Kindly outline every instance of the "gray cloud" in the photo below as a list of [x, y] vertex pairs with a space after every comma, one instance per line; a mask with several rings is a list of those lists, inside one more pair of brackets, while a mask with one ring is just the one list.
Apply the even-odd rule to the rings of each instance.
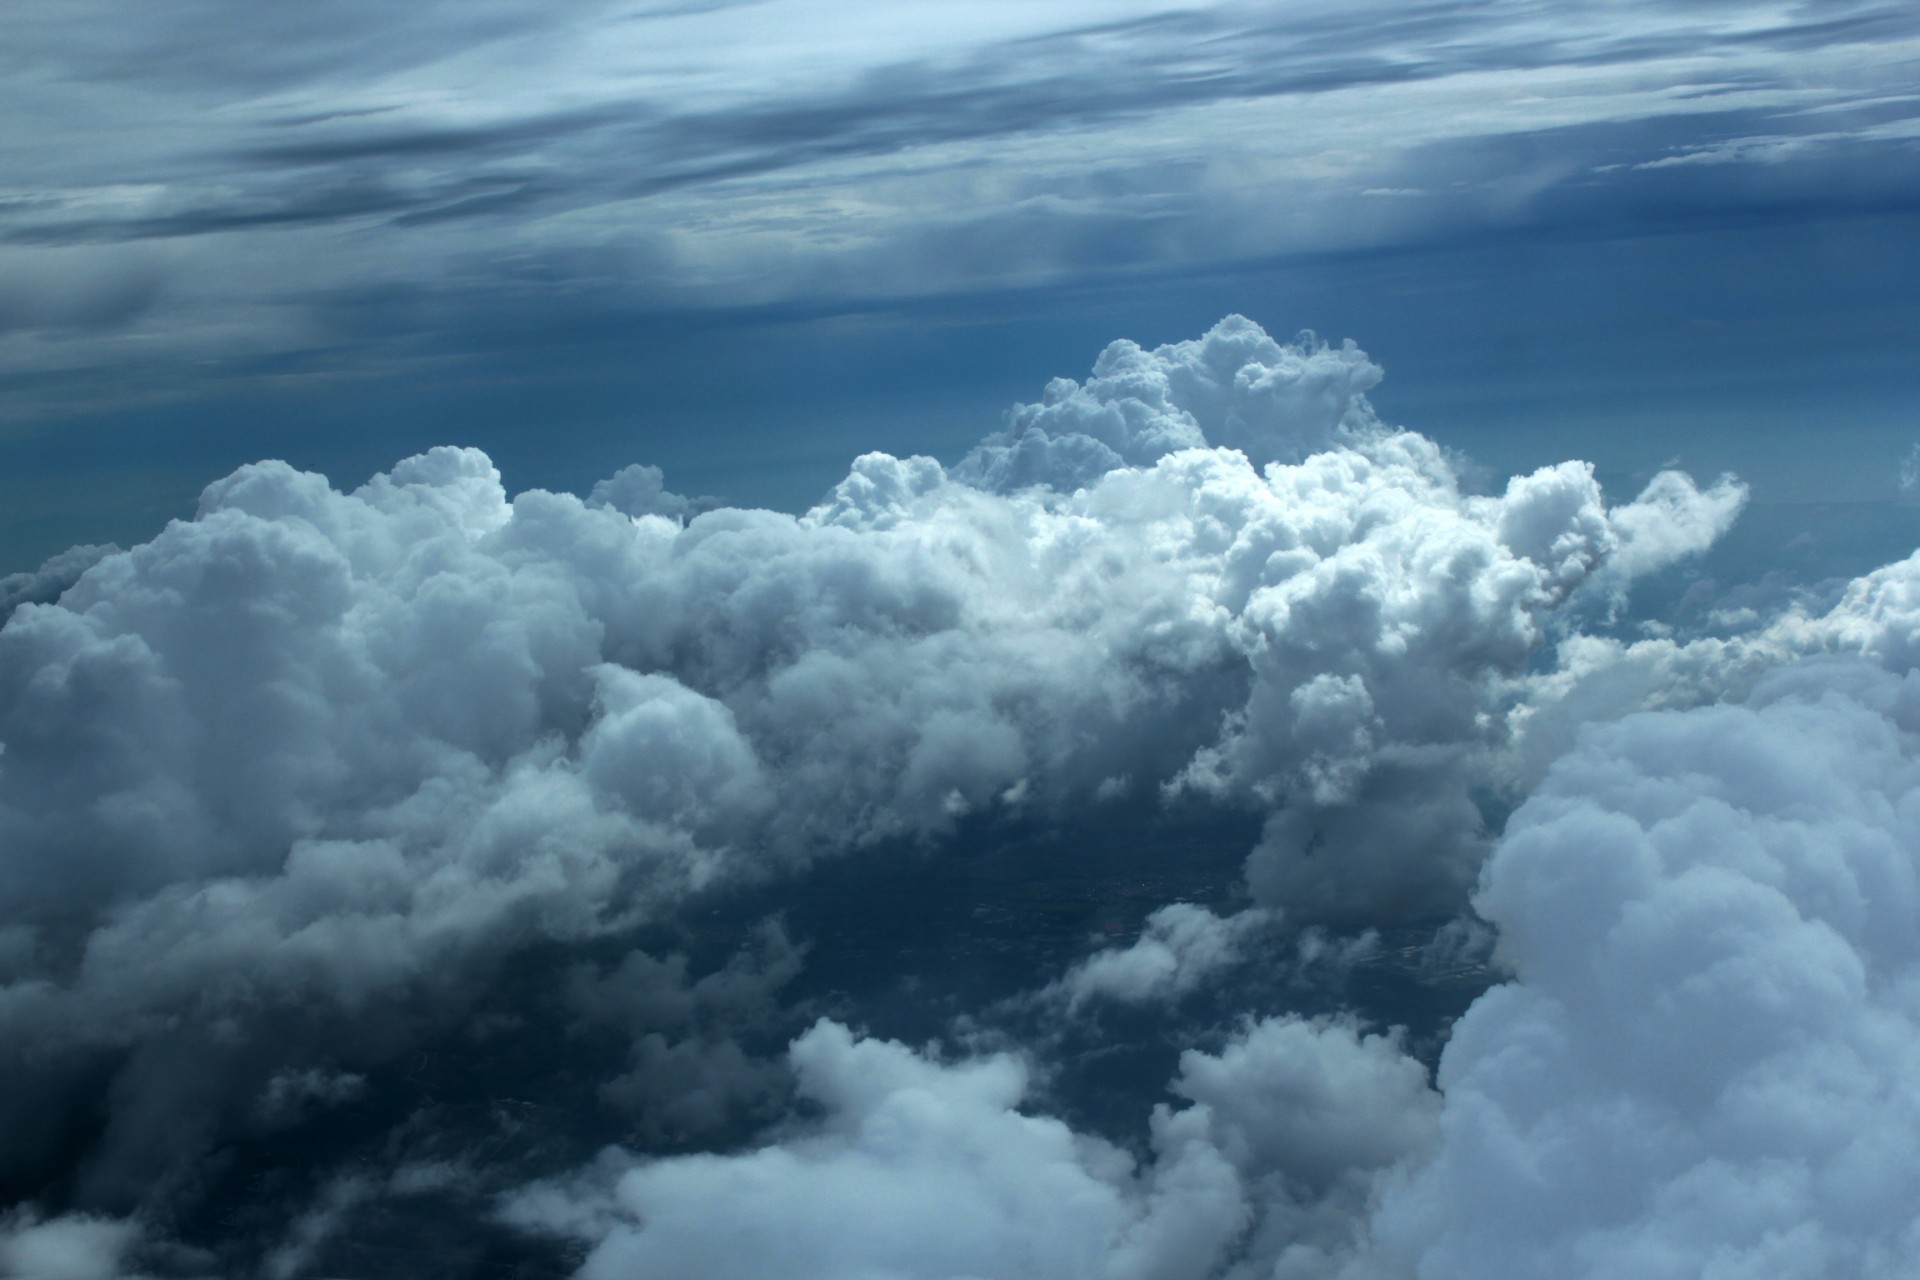
[[[1345, 1277], [1672, 1274], [1900, 1276], [1919, 1258], [1912, 1151], [1920, 1133], [1912, 1067], [1920, 1042], [1912, 1001], [1920, 889], [1913, 809], [1920, 792], [1920, 688], [1911, 671], [1916, 560], [1869, 574], [1820, 617], [1790, 614], [1766, 629], [1764, 644], [1852, 651], [1808, 660], [1778, 647], [1764, 676], [1710, 706], [1638, 714], [1589, 730], [1513, 817], [1483, 876], [1474, 904], [1496, 927], [1510, 981], [1481, 996], [1453, 1031], [1434, 1088], [1395, 1039], [1287, 1017], [1245, 1026], [1216, 1052], [1187, 1051], [1170, 1088], [1186, 1105], [1154, 1112], [1151, 1147], [1139, 1164], [1053, 1120], [1016, 1111], [1027, 1077], [1005, 1055], [946, 1065], [823, 1023], [793, 1048], [802, 1088], [825, 1113], [744, 1154], [658, 1160], [618, 1156], [573, 1180], [529, 1187], [508, 1210], [523, 1225], [592, 1242], [583, 1277], [662, 1267], [749, 1275], [782, 1245], [796, 1274], [943, 1274]], [[1074, 970], [1069, 986], [1108, 966], [1127, 990], [1163, 987], [1151, 956], [1179, 934], [1215, 935], [1221, 922], [1192, 909], [1165, 912], [1140, 943]], [[888, 1206], [869, 1232], [842, 1206], [876, 1195]], [[1187, 1228], [1178, 1250], [1160, 1250], [1162, 1225], [1177, 1212]]]
[[[954, 59], [866, 67], [826, 94], [756, 98], [708, 112], [676, 110], [646, 97], [474, 124], [442, 125], [388, 119], [394, 107], [269, 122], [273, 135], [236, 150], [228, 175], [255, 192], [241, 207], [222, 202], [126, 220], [30, 219], [15, 235], [31, 244], [209, 234], [238, 227], [362, 218], [392, 211], [462, 182], [529, 185], [515, 170], [543, 173], [541, 201], [563, 209], [857, 157], [1078, 127], [1215, 102], [1315, 94], [1466, 74], [1588, 64], [1602, 66], [1693, 55], [1704, 33], [1683, 24], [1654, 36], [1621, 38], [1596, 29], [1558, 40], [1531, 39], [1523, 14], [1434, 5], [1426, 12], [1278, 19], [1257, 9], [1218, 8], [988, 45]], [[1792, 23], [1736, 38], [1804, 50], [1868, 36], [1889, 39], [1912, 30], [1911, 19], [1890, 8], [1838, 22]], [[433, 59], [447, 56], [446, 32], [435, 26], [420, 33]], [[424, 160], [459, 166], [421, 185], [417, 168]], [[472, 164], [505, 163], [505, 174], [475, 174]]]
[[119, 547], [108, 544], [75, 546], [52, 557], [34, 571], [12, 574], [0, 578], [0, 626], [19, 606], [27, 604], [52, 604], [88, 570], [106, 556], [119, 552]]
[[783, 1030], [788, 1019], [775, 997], [800, 971], [804, 950], [791, 943], [777, 922], [769, 922], [722, 968], [695, 979], [689, 976], [686, 956], [677, 953], [662, 960], [640, 949], [628, 953], [618, 965], [603, 972], [579, 965], [569, 974], [568, 997], [586, 1028], [609, 1028], [627, 1037], [631, 1061], [626, 1070], [599, 1085], [600, 1098], [631, 1117], [639, 1140], [650, 1150], [690, 1145], [739, 1125], [743, 1117], [765, 1120], [786, 1098], [790, 1082], [778, 1065], [743, 1050], [742, 1039]]
[[[1117, 1], [989, 29], [942, 8], [906, 32], [875, 14], [842, 15], [859, 40], [801, 57], [777, 36], [806, 15], [792, 3], [634, 10], [604, 3], [389, 11], [341, 2], [293, 17], [207, 2], [130, 20], [68, 8], [19, 8], [5, 42], [61, 76], [18, 75], [6, 90], [17, 118], [55, 121], [58, 128], [12, 141], [0, 239], [25, 250], [151, 248], [148, 285], [87, 309], [88, 327], [0, 295], [0, 315], [55, 338], [65, 394], [26, 378], [11, 386], [16, 417], [101, 397], [106, 366], [129, 401], [184, 380], [200, 392], [247, 373], [249, 356], [303, 354], [363, 371], [383, 369], [419, 331], [357, 335], [338, 328], [338, 300], [402, 281], [409, 296], [455, 290], [462, 310], [534, 327], [542, 291], [611, 293], [628, 309], [820, 308], [1335, 252], [1454, 242], [1521, 226], [1548, 233], [1610, 225], [1602, 214], [1647, 224], [1911, 206], [1891, 173], [1905, 169], [1898, 42], [1913, 18], [1897, 4], [1761, 15], [1742, 4], [1687, 8], [1636, 2], [1545, 20], [1531, 6], [1379, 5], [1331, 16], [1227, 4], [1173, 12]], [[1742, 158], [1738, 180], [1637, 166], [1716, 150]], [[1520, 113], [1498, 105], [1523, 96], [1547, 105]], [[0, 372], [26, 369], [0, 349]]]
[[[1188, 343], [1112, 345], [1084, 383], [1060, 378], [959, 463], [868, 453], [804, 515], [722, 508], [634, 465], [576, 497], [508, 489], [480, 451], [436, 448], [353, 488], [274, 462], [209, 485], [197, 514], [130, 550], [83, 546], [0, 583], [0, 1272], [46, 1275], [351, 1273], [349, 1242], [398, 1240], [390, 1269], [481, 1270], [497, 1194], [546, 1269], [963, 1273], [1272, 1277], [1656, 1269], [1891, 1275], [1912, 1259], [1911, 796], [1920, 558], [1826, 592], [1720, 601], [1698, 633], [1622, 619], [1633, 585], [1710, 547], [1747, 495], [1668, 471], [1609, 505], [1589, 464], [1547, 465], [1483, 493], [1433, 441], [1382, 424], [1366, 400], [1381, 371], [1356, 347], [1280, 341], [1237, 318]], [[323, 379], [571, 341], [607, 317], [783, 316], [1311, 255], [1912, 207], [1907, 6], [1380, 4], [1338, 14], [1100, 2], [981, 23], [962, 6], [844, 12], [823, 42], [799, 4], [714, 5], [325, 3], [296, 12], [199, 0], [151, 12], [28, 3], [0, 15], [7, 184], [0, 202], [0, 398], [38, 431], [56, 406], [200, 395], [239, 370]], [[766, 912], [779, 888], [1033, 831], [1098, 864], [1091, 817], [1159, 804], [1169, 820], [1259, 825], [1235, 912], [1154, 898], [1137, 938], [1056, 953], [1026, 996], [983, 1011], [927, 1000], [968, 1037], [957, 1058], [874, 1034]], [[1479, 965], [1487, 938], [1459, 919], [1475, 886], [1515, 979], [1474, 1006], [1429, 1085], [1432, 1034], [1226, 1008], [1258, 971], [1379, 961], [1381, 934], [1281, 934], [1315, 920], [1437, 938], [1404, 966]], [[1166, 1056], [1126, 1126], [1052, 1088], [1048, 1058], [1108, 1022], [1141, 1027]], [[1021, 1052], [1007, 1028], [1068, 1010]]]

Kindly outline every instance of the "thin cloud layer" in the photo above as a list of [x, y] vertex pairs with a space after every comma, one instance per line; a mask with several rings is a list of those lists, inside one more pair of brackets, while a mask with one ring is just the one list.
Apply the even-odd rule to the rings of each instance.
[[1325, 14], [1258, 3], [1187, 6], [1105, 0], [1035, 8], [949, 4], [840, 6], [825, 21], [816, 0], [731, 4], [563, 3], [391, 8], [340, 0], [289, 14], [221, 0], [130, 15], [100, 3], [12, 5], [0, 21], [8, 164], [0, 202], [0, 270], [22, 284], [0, 302], [0, 410], [19, 421], [165, 396], [195, 397], [293, 362], [317, 377], [411, 369], [447, 341], [475, 356], [493, 332], [535, 333], [557, 307], [618, 316], [854, 307], [1308, 254], [1469, 242], [1489, 230], [1750, 217], [1801, 207], [1811, 174], [1832, 213], [1909, 207], [1913, 14], [1900, 3], [1679, 5], [1637, 0], [1594, 6], [1384, 4]]
[[80, 1215], [45, 1220], [27, 1212], [15, 1211], [0, 1219], [0, 1273], [43, 1280], [113, 1280], [124, 1275], [121, 1262], [139, 1233], [132, 1223]]

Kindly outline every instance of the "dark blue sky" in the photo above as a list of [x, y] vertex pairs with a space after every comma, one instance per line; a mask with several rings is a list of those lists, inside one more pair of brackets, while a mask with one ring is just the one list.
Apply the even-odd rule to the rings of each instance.
[[1757, 502], [1888, 501], [1920, 423], [1920, 16], [1909, 3], [1375, 4], [1325, 13], [1288, 5], [758, 3], [389, 5], [333, 0], [290, 11], [211, 0], [132, 12], [120, 4], [22, 1], [0, 18], [0, 569], [22, 568], [74, 541], [143, 538], [234, 464], [276, 455], [350, 483], [434, 443], [477, 443], [496, 457], [512, 487], [582, 488], [629, 461], [657, 462], [676, 487], [748, 503], [800, 507], [870, 448], [954, 457], [1054, 374], [1081, 376], [1106, 341], [1190, 338], [1226, 312], [1357, 341], [1387, 368], [1382, 414], [1465, 450], [1493, 475], [1577, 455], [1621, 486], [1666, 463], [1747, 477]]

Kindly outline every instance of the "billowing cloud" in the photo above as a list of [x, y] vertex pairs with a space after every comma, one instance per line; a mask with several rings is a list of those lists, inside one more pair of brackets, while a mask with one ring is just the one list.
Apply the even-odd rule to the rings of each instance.
[[1358, 1035], [1347, 1026], [1282, 1019], [1252, 1027], [1217, 1055], [1186, 1053], [1173, 1088], [1189, 1105], [1155, 1110], [1147, 1162], [1051, 1118], [1022, 1113], [1029, 1074], [1019, 1059], [1003, 1054], [943, 1064], [891, 1042], [857, 1038], [839, 1024], [824, 1021], [793, 1043], [791, 1055], [800, 1091], [825, 1113], [781, 1141], [743, 1153], [644, 1161], [611, 1152], [579, 1179], [528, 1188], [507, 1207], [508, 1217], [529, 1229], [577, 1235], [594, 1246], [579, 1274], [588, 1279], [639, 1274], [841, 1276], [1202, 1277], [1235, 1259], [1243, 1272], [1299, 1277], [1343, 1246], [1377, 1172], [1430, 1143], [1438, 1103], [1421, 1068], [1384, 1037]]
[[[0, 1173], [20, 1184], [64, 1178], [76, 1207], [120, 1213], [182, 1189], [203, 1152], [226, 1139], [380, 1097], [381, 1070], [432, 1038], [455, 1035], [496, 985], [557, 950], [601, 948], [569, 997], [600, 1009], [606, 980], [680, 991], [706, 1011], [623, 1023], [623, 1062], [590, 1092], [663, 1144], [711, 1133], [781, 1097], [786, 1077], [736, 1040], [776, 1025], [647, 945], [621, 961], [621, 938], [669, 923], [700, 894], [781, 881], [832, 855], [938, 843], [972, 822], [1058, 824], [1124, 798], [1269, 815], [1246, 872], [1260, 911], [1360, 923], [1460, 909], [1491, 837], [1486, 798], [1513, 791], [1515, 733], [1539, 697], [1571, 698], [1539, 670], [1585, 598], [1708, 545], [1740, 507], [1741, 489], [1662, 474], [1638, 501], [1609, 510], [1586, 463], [1564, 462], [1475, 495], [1435, 444], [1379, 424], [1363, 396], [1379, 372], [1356, 348], [1279, 343], [1237, 317], [1196, 340], [1153, 350], [1117, 343], [1084, 384], [1059, 383], [951, 475], [936, 460], [869, 454], [809, 513], [700, 508], [643, 467], [620, 473], [591, 496], [506, 491], [490, 460], [473, 449], [436, 448], [346, 493], [280, 462], [251, 465], [208, 487], [196, 517], [84, 567], [56, 600], [21, 603], [0, 634], [0, 1077]], [[1182, 990], [1229, 953], [1180, 913], [1158, 916], [1142, 949], [1092, 963], [1073, 982]], [[764, 996], [792, 979], [793, 958], [776, 947], [735, 975]]]
[[1293, 344], [1281, 345], [1250, 321], [1236, 315], [1216, 326], [1205, 338], [1148, 351], [1126, 340], [1105, 349], [1086, 383], [1056, 377], [1040, 403], [1016, 407], [1007, 430], [988, 438], [956, 467], [956, 479], [1002, 493], [1040, 485], [1067, 493], [1117, 468], [1150, 464], [1179, 450], [1218, 445], [1240, 449], [1252, 459], [1297, 462], [1312, 453], [1386, 434], [1363, 396], [1383, 374], [1351, 341], [1333, 349], [1308, 332]]
[[116, 545], [83, 545], [70, 548], [50, 558], [34, 571], [15, 573], [0, 578], [0, 625], [21, 605], [54, 603], [89, 568], [106, 556], [120, 550]]
[[[823, 1115], [745, 1154], [652, 1160], [609, 1154], [593, 1173], [527, 1190], [509, 1212], [532, 1229], [572, 1233], [594, 1244], [583, 1277], [666, 1268], [749, 1275], [785, 1248], [794, 1274], [1367, 1277], [1542, 1276], [1903, 1276], [1920, 1256], [1913, 1154], [1920, 1141], [1920, 1015], [1912, 999], [1920, 969], [1920, 678], [1847, 656], [1781, 666], [1738, 702], [1638, 715], [1592, 730], [1517, 813], [1486, 871], [1475, 904], [1496, 927], [1511, 980], [1482, 996], [1453, 1031], [1435, 1088], [1398, 1043], [1339, 1024], [1278, 1017], [1244, 1028], [1217, 1052], [1187, 1051], [1170, 1088], [1184, 1103], [1155, 1112], [1143, 1162], [1020, 1106], [1027, 1074], [1005, 1054], [947, 1065], [824, 1023], [794, 1044], [795, 1070]], [[1176, 1252], [1159, 1252], [1155, 1226], [1178, 1213], [1188, 1232]]]
[[1743, 704], [1638, 716], [1591, 733], [1515, 816], [1477, 898], [1519, 980], [1485, 995], [1455, 1029], [1439, 1074], [1446, 1101], [1437, 1153], [1397, 1182], [1375, 1224], [1379, 1236], [1420, 1277], [1565, 1275], [1896, 1276], [1920, 1259], [1913, 1152], [1920, 1147], [1920, 1017], [1912, 999], [1920, 973], [1919, 764], [1917, 681], [1853, 660], [1793, 667], [1767, 678]]

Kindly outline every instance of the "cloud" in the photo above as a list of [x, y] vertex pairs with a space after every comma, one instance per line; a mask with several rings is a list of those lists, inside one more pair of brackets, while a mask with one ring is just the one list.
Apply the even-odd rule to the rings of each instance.
[[1142, 1164], [1111, 1144], [1020, 1109], [1028, 1087], [1027, 1067], [1006, 1053], [945, 1064], [892, 1042], [859, 1038], [837, 1023], [823, 1021], [793, 1043], [791, 1057], [801, 1093], [822, 1108], [820, 1118], [750, 1152], [646, 1161], [612, 1152], [579, 1178], [530, 1187], [508, 1203], [507, 1217], [527, 1229], [573, 1234], [593, 1246], [579, 1273], [583, 1278], [663, 1272], [725, 1276], [784, 1275], [1201, 1277], [1235, 1256], [1246, 1274], [1307, 1275], [1303, 1268], [1338, 1247], [1376, 1172], [1430, 1142], [1437, 1103], [1421, 1068], [1386, 1037], [1362, 1036], [1345, 1026], [1281, 1018], [1251, 1028], [1217, 1055], [1187, 1052], [1173, 1090], [1191, 1105], [1153, 1113], [1150, 1158]]
[[1438, 1152], [1393, 1187], [1375, 1229], [1421, 1277], [1572, 1275], [1899, 1275], [1920, 1253], [1911, 1210], [1917, 1192], [1910, 1153], [1920, 1133], [1914, 1069], [1920, 1050], [1914, 1003], [1920, 848], [1914, 844], [1920, 684], [1853, 659], [1779, 670], [1741, 704], [1641, 715], [1591, 732], [1516, 814], [1476, 897], [1518, 979], [1485, 995], [1456, 1027], [1439, 1072], [1446, 1103]]
[[1277, 924], [1274, 914], [1255, 908], [1224, 918], [1192, 903], [1174, 903], [1156, 910], [1148, 918], [1140, 937], [1126, 948], [1100, 952], [1075, 966], [1048, 990], [1066, 997], [1070, 1011], [1099, 998], [1128, 1003], [1177, 1000], [1213, 980], [1220, 971], [1241, 961], [1246, 936]]
[[[1914, 1007], [1920, 936], [1920, 677], [1849, 656], [1779, 665], [1738, 701], [1634, 716], [1590, 730], [1516, 814], [1486, 870], [1474, 904], [1499, 930], [1499, 957], [1512, 979], [1479, 998], [1451, 1034], [1435, 1088], [1399, 1042], [1339, 1023], [1275, 1017], [1240, 1029], [1218, 1052], [1185, 1051], [1170, 1087], [1183, 1105], [1154, 1112], [1151, 1145], [1138, 1161], [1025, 1106], [1028, 1072], [1007, 1054], [948, 1063], [823, 1022], [793, 1046], [800, 1087], [823, 1111], [744, 1153], [654, 1160], [610, 1153], [594, 1171], [522, 1192], [508, 1213], [529, 1229], [566, 1232], [592, 1245], [583, 1277], [659, 1269], [750, 1275], [785, 1248], [791, 1274], [1276, 1276], [1299, 1277], [1903, 1275], [1920, 1254], [1912, 1148], [1920, 1138], [1920, 1019]], [[1164, 1253], [1152, 1225], [1178, 1216], [1191, 1234]]]
[[[330, 1109], [375, 1105], [390, 1064], [459, 1030], [505, 974], [555, 951], [641, 945], [631, 980], [681, 982], [657, 944], [631, 941], [711, 894], [794, 879], [825, 857], [939, 844], [971, 824], [1013, 821], [1070, 829], [1078, 814], [1125, 797], [1270, 816], [1246, 871], [1258, 904], [1298, 920], [1384, 920], [1460, 908], [1491, 834], [1477, 796], [1519, 777], [1512, 726], [1550, 684], [1534, 670], [1589, 583], [1609, 587], [1707, 545], [1738, 509], [1738, 492], [1662, 475], [1638, 502], [1609, 511], [1586, 464], [1562, 463], [1475, 496], [1432, 442], [1379, 425], [1363, 396], [1379, 372], [1356, 348], [1280, 343], [1235, 317], [1191, 343], [1111, 347], [1085, 384], [1056, 384], [975, 458], [1036, 442], [1047, 462], [1011, 485], [991, 468], [869, 453], [807, 514], [699, 508], [646, 468], [622, 471], [591, 496], [506, 491], [491, 461], [474, 449], [435, 448], [347, 492], [279, 462], [255, 463], [208, 487], [197, 513], [136, 548], [56, 566], [0, 631], [0, 1078], [0, 1173], [23, 1184], [73, 1185], [76, 1207], [120, 1212], [188, 1193], [203, 1153], [276, 1113], [301, 1124]], [[784, 1081], [744, 1039], [778, 1020], [709, 1013], [628, 1026], [601, 1099], [665, 1144], [716, 1132], [778, 1097]], [[1144, 951], [1092, 962], [1073, 982], [1175, 995], [1232, 952], [1204, 919], [1158, 916]], [[792, 970], [775, 956], [743, 977], [774, 991]], [[71, 1141], [82, 1114], [99, 1115], [96, 1137]]]
[[1584, 723], [1614, 720], [1635, 710], [1653, 707], [1680, 708], [1742, 698], [1773, 670], [1819, 654], [1865, 657], [1893, 671], [1906, 670], [1920, 654], [1920, 557], [1919, 553], [1841, 583], [1783, 591], [1777, 585], [1751, 595], [1757, 606], [1708, 614], [1706, 634], [1662, 635], [1634, 642], [1574, 632], [1558, 643], [1558, 668], [1528, 675], [1525, 705], [1515, 714], [1516, 747], [1511, 760], [1519, 789], [1529, 792], [1548, 766], [1573, 748]]
[[[736, 1157], [700, 1156], [640, 1165], [617, 1176], [606, 1190], [611, 1228], [580, 1270], [585, 1278], [659, 1271], [741, 1277], [777, 1270], [796, 1277], [884, 1274], [901, 1276], [1102, 1274], [1150, 1276], [1215, 1253], [1238, 1228], [1242, 1212], [1230, 1170], [1202, 1147], [1172, 1153], [1159, 1186], [1143, 1186], [1124, 1152], [1077, 1135], [1057, 1121], [1025, 1116], [1015, 1110], [1026, 1088], [1025, 1071], [1016, 1060], [1002, 1056], [942, 1067], [890, 1042], [857, 1040], [839, 1024], [823, 1023], [794, 1043], [792, 1057], [801, 1092], [826, 1110], [825, 1118], [812, 1134]], [[557, 1188], [523, 1197], [510, 1212], [526, 1225], [560, 1220], [550, 1199], [568, 1193]]]
[[89, 544], [72, 547], [51, 557], [36, 570], [0, 576], [0, 626], [22, 604], [53, 604], [87, 570], [104, 557], [121, 550], [113, 544], [97, 545]]
[[640, 1139], [652, 1149], [692, 1145], [739, 1125], [743, 1116], [762, 1120], [785, 1099], [790, 1084], [779, 1066], [750, 1052], [741, 1042], [783, 1028], [790, 1018], [778, 1006], [776, 994], [799, 974], [805, 949], [792, 944], [777, 920], [768, 921], [724, 967], [695, 979], [689, 977], [687, 956], [677, 953], [662, 959], [637, 948], [604, 973], [591, 965], [576, 965], [568, 976], [567, 995], [585, 1029], [609, 1028], [628, 1037], [630, 1060], [627, 1069], [598, 1086], [601, 1099], [630, 1117]]
[[[913, 25], [868, 2], [821, 23], [813, 0], [769, 0], [743, 28], [731, 4], [423, 7], [406, 13], [340, 0], [298, 17], [212, 0], [129, 18], [90, 2], [10, 11], [1, 44], [48, 73], [6, 80], [8, 115], [44, 122], [32, 145], [15, 146], [0, 203], [0, 243], [34, 249], [0, 315], [32, 340], [0, 345], [0, 368], [22, 375], [0, 406], [18, 420], [210, 391], [299, 359], [335, 375], [416, 370], [420, 345], [475, 357], [505, 328], [516, 350], [548, 333], [551, 309], [603, 299], [607, 324], [663, 313], [674, 326], [771, 307], [830, 314], [896, 300], [952, 297], [1323, 254], [1472, 242], [1492, 232], [1594, 230], [1893, 206], [1897, 172], [1911, 13], [1890, 2], [1810, 15], [1751, 4], [1556, 6], [1548, 23], [1530, 5], [1375, 4], [1333, 15], [1256, 4], [1102, 0], [1028, 12], [933, 3]], [[1701, 184], [1685, 167], [1633, 168], [1677, 155], [1750, 154], [1768, 138], [1786, 148], [1782, 180], [1748, 174]], [[31, 280], [52, 257], [124, 252], [138, 241], [139, 265], [61, 273], [71, 288], [47, 292]], [[1425, 193], [1381, 202], [1374, 190]]]
[[1150, 352], [1129, 341], [1116, 342], [1104, 350], [1085, 384], [1055, 378], [1041, 403], [1017, 407], [1007, 430], [989, 437], [955, 468], [956, 479], [992, 491], [1011, 492], [1038, 484], [1068, 493], [1119, 467], [1147, 465], [1179, 450], [1216, 445], [1239, 449], [1255, 460], [1297, 462], [1310, 454], [1384, 433], [1363, 395], [1383, 374], [1351, 341], [1331, 349], [1309, 332], [1283, 346], [1246, 318], [1234, 315], [1199, 340], [1172, 344]]
[[588, 505], [610, 507], [632, 517], [657, 515], [683, 522], [702, 511], [712, 509], [721, 504], [710, 498], [691, 499], [666, 490], [664, 474], [659, 467], [634, 463], [623, 468], [610, 477], [596, 483], [589, 494]]
[[122, 1268], [123, 1259], [138, 1240], [138, 1228], [130, 1222], [81, 1215], [44, 1219], [18, 1209], [0, 1218], [0, 1274], [38, 1280], [137, 1280]]

